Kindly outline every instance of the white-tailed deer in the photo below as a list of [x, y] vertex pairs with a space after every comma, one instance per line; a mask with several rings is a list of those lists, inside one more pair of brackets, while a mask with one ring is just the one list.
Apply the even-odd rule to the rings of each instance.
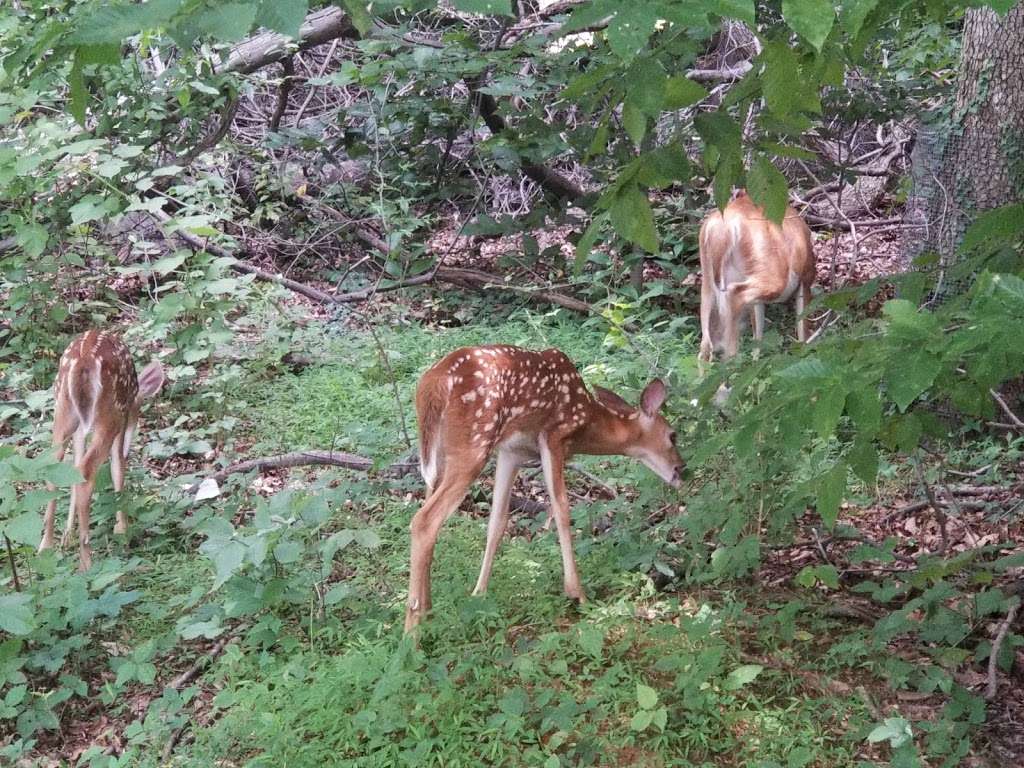
[[[137, 424], [142, 401], [155, 395], [164, 383], [164, 372], [159, 362], [152, 361], [138, 376], [128, 348], [117, 336], [105, 331], [91, 330], [73, 339], [62, 355], [55, 384], [55, 409], [53, 431], [53, 444], [58, 462], [63, 460], [69, 438], [73, 442], [74, 462], [85, 481], [73, 486], [67, 525], [61, 539], [61, 546], [66, 547], [78, 518], [80, 570], [88, 570], [91, 565], [89, 510], [97, 472], [109, 455], [114, 489], [120, 493], [124, 483], [124, 465]], [[47, 503], [40, 551], [52, 547], [56, 499]], [[114, 533], [126, 533], [127, 523], [123, 510], [118, 509]], [[91, 432], [93, 437], [86, 448], [86, 435]]]
[[811, 286], [816, 278], [815, 259], [810, 230], [796, 211], [787, 205], [782, 227], [765, 217], [763, 210], [744, 191], [721, 211], [714, 211], [705, 218], [700, 229], [699, 244], [702, 274], [700, 316], [702, 333], [699, 360], [709, 363], [715, 351], [722, 351], [724, 359], [734, 356], [738, 348], [739, 326], [746, 309], [753, 307], [752, 323], [755, 340], [762, 339], [764, 323], [764, 303], [786, 302], [796, 294], [797, 334], [800, 341], [807, 340], [806, 321], [803, 315], [811, 296]]
[[420, 468], [427, 485], [427, 499], [411, 522], [411, 566], [405, 632], [411, 631], [431, 608], [430, 570], [435, 544], [442, 524], [456, 509], [492, 453], [497, 452], [494, 491], [485, 552], [474, 594], [485, 593], [496, 551], [507, 524], [511, 488], [518, 469], [525, 463], [540, 459], [558, 535], [563, 564], [565, 594], [582, 602], [584, 598], [573, 554], [568, 498], [564, 480], [564, 463], [572, 454], [625, 455], [637, 458], [667, 482], [678, 488], [683, 464], [676, 447], [676, 434], [659, 412], [667, 396], [665, 385], [656, 379], [646, 386], [637, 409], [610, 391], [596, 387], [592, 396], [572, 362], [559, 350], [532, 351], [511, 346], [497, 345], [460, 349], [450, 353], [422, 376], [415, 395], [420, 434]]

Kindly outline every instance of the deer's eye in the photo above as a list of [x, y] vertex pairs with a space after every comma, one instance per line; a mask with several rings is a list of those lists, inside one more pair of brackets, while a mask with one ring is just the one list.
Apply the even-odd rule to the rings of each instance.
[[671, 432], [669, 435], [669, 441], [672, 446], [676, 446], [676, 439], [677, 437], [675, 432]]

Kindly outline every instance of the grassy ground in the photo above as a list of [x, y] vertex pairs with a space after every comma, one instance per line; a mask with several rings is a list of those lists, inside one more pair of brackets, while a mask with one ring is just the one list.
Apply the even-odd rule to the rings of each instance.
[[[172, 487], [141, 489], [132, 551], [99, 532], [96, 545], [109, 562], [120, 553], [125, 589], [136, 590], [139, 598], [93, 639], [116, 657], [146, 647], [156, 680], [115, 683], [103, 651], [81, 672], [98, 690], [109, 690], [100, 721], [88, 705], [75, 704], [63, 713], [74, 728], [42, 742], [37, 752], [96, 766], [173, 764], [187, 766], [666, 766], [861, 766], [875, 752], [863, 741], [877, 719], [861, 686], [877, 685], [873, 658], [842, 652], [843, 638], [853, 630], [779, 593], [766, 592], [753, 583], [729, 591], [696, 586], [658, 591], [652, 578], [666, 543], [645, 522], [652, 509], [678, 509], [683, 499], [634, 463], [624, 460], [588, 460], [585, 466], [621, 490], [616, 500], [598, 500], [584, 477], [574, 476], [577, 557], [590, 602], [576, 607], [561, 596], [560, 561], [554, 533], [538, 534], [543, 515], [516, 519], [499, 555], [488, 596], [469, 597], [483, 548], [489, 490], [486, 481], [443, 530], [434, 565], [434, 611], [416, 648], [401, 637], [408, 555], [408, 523], [423, 495], [419, 478], [379, 479], [337, 470], [294, 470], [255, 493], [249, 478], [236, 478], [219, 499], [192, 508]], [[407, 452], [400, 424], [416, 439], [410, 403], [417, 376], [434, 360], [457, 346], [485, 341], [560, 347], [577, 361], [589, 382], [611, 386], [633, 400], [650, 375], [668, 375], [675, 388], [669, 411], [683, 432], [691, 409], [685, 375], [694, 350], [668, 330], [639, 337], [637, 349], [609, 346], [603, 328], [567, 317], [523, 313], [499, 324], [450, 329], [379, 326], [376, 332], [308, 327], [300, 344], [316, 362], [297, 374], [250, 365], [240, 387], [250, 408], [244, 423], [251, 454], [335, 446], [388, 462]], [[214, 661], [178, 694], [164, 687], [209, 652]], [[99, 494], [97, 531], [109, 531], [113, 507], [108, 493]], [[539, 487], [527, 478], [518, 491], [530, 495]], [[339, 544], [337, 554], [323, 555], [328, 542]]]

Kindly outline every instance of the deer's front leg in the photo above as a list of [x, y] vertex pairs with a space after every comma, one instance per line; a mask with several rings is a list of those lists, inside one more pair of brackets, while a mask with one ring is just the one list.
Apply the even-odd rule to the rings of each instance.
[[585, 599], [578, 574], [572, 545], [570, 511], [564, 477], [565, 452], [560, 440], [541, 435], [539, 439], [541, 462], [557, 530], [562, 557], [564, 589], [566, 595], [583, 603]]

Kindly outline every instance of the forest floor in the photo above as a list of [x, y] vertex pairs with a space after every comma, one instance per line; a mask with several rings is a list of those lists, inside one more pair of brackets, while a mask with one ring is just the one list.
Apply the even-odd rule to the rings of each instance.
[[[678, 545], [688, 497], [661, 485], [648, 471], [624, 459], [580, 458], [570, 472], [577, 557], [590, 602], [575, 607], [560, 595], [560, 561], [554, 533], [543, 531], [544, 507], [520, 503], [498, 557], [489, 595], [469, 597], [483, 547], [490, 483], [488, 472], [443, 531], [433, 569], [434, 611], [416, 648], [401, 636], [408, 552], [408, 522], [424, 496], [419, 476], [305, 467], [235, 475], [222, 483], [217, 496], [195, 503], [185, 489], [220, 461], [305, 449], [346, 451], [371, 458], [380, 469], [408, 457], [416, 436], [411, 400], [417, 377], [432, 361], [459, 345], [499, 342], [564, 349], [588, 379], [635, 397], [655, 361], [683, 381], [668, 407], [683, 436], [696, 413], [689, 386], [696, 333], [646, 329], [627, 351], [610, 343], [604, 321], [492, 299], [434, 295], [326, 313], [293, 298], [274, 305], [296, 321], [283, 332], [271, 312], [220, 352], [241, 367], [234, 382], [210, 394], [210, 410], [182, 413], [172, 400], [153, 407], [144, 428], [157, 444], [202, 435], [211, 447], [192, 459], [155, 457], [152, 441], [131, 471], [138, 511], [129, 549], [111, 535], [114, 501], [105, 472], [96, 504], [94, 547], [107, 564], [94, 581], [118, 578], [139, 596], [117, 620], [104, 623], [91, 639], [97, 651], [76, 671], [93, 694], [60, 705], [60, 729], [46, 732], [32, 753], [41, 765], [91, 764], [118, 755], [129, 765], [233, 766], [558, 765], [849, 766], [880, 764], [890, 759], [889, 738], [867, 740], [883, 721], [936, 721], [951, 702], [940, 680], [924, 691], [893, 684], [893, 659], [916, 665], [920, 651], [897, 640], [882, 647], [867, 640], [880, 609], [853, 589], [923, 550], [970, 551], [993, 541], [1024, 541], [1019, 508], [1024, 468], [995, 441], [961, 448], [956, 458], [958, 512], [944, 530], [908, 472], [886, 463], [881, 486], [852, 493], [835, 532], [826, 535], [809, 513], [795, 542], [762, 541], [762, 566], [745, 581], [722, 584], [688, 571]], [[961, 766], [1012, 765], [1024, 760], [1021, 682], [1005, 681]], [[112, 663], [143, 647], [156, 668], [152, 680], [123, 680]], [[888, 569], [859, 566], [855, 549], [898, 538]], [[806, 566], [832, 565], [842, 584], [797, 583]], [[979, 693], [988, 681], [984, 663], [959, 668], [957, 682]], [[545, 501], [539, 476], [525, 471], [513, 493], [523, 499]], [[857, 283], [885, 272], [881, 263], [852, 276]], [[863, 538], [844, 538], [844, 524]], [[995, 635], [990, 621], [977, 631]]]

